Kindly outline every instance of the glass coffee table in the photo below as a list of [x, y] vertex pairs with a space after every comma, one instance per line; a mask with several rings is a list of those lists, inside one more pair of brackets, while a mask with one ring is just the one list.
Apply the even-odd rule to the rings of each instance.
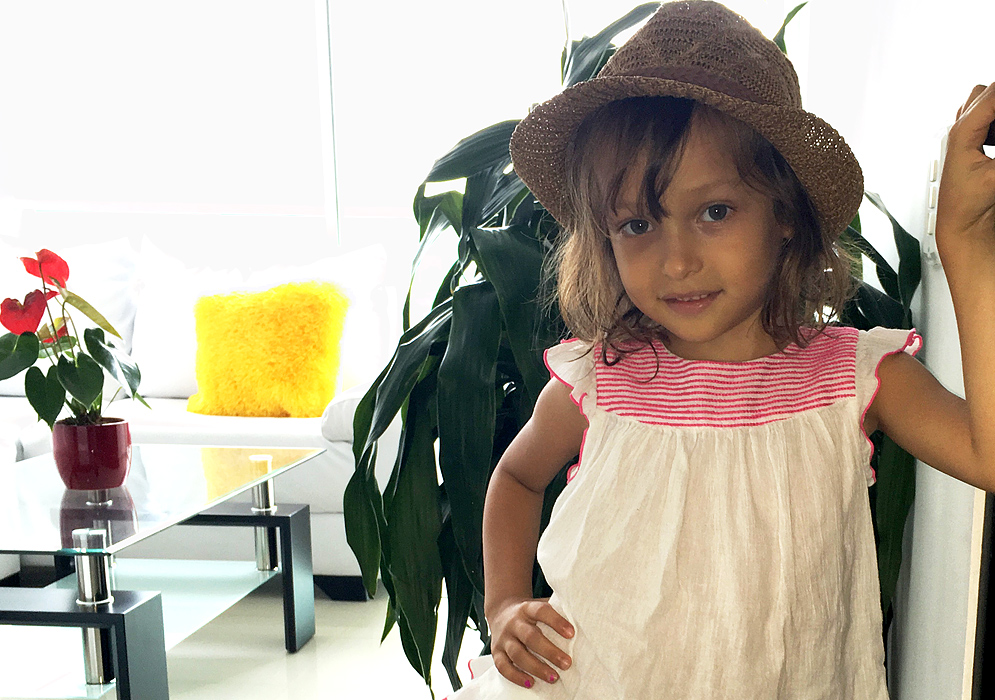
[[[47, 588], [0, 588], [0, 627], [10, 635], [28, 635], [38, 627], [82, 628], [83, 672], [63, 678], [57, 691], [47, 679], [0, 677], [0, 697], [33, 697], [31, 688], [37, 686], [38, 697], [103, 698], [114, 688], [119, 700], [158, 700], [168, 698], [165, 650], [195, 631], [270, 578], [282, 577], [285, 642], [288, 651], [295, 652], [314, 636], [314, 603], [309, 506], [275, 504], [273, 478], [321, 453], [321, 449], [198, 446], [146, 444], [133, 446], [132, 469], [123, 487], [102, 491], [71, 491], [64, 488], [50, 454], [11, 464], [5, 482], [5, 507], [0, 508], [0, 553], [53, 555], [63, 577]], [[140, 560], [114, 556], [131, 545], [178, 524], [204, 526], [247, 526], [255, 529], [256, 562], [190, 562], [182, 560]], [[230, 500], [245, 491], [252, 493], [252, 503]]]

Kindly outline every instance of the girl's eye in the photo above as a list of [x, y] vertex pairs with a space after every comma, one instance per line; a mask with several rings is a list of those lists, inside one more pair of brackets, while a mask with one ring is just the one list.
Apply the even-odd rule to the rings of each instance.
[[729, 206], [722, 204], [713, 204], [706, 209], [703, 215], [706, 221], [711, 222], [715, 222], [722, 221], [729, 214]]
[[621, 232], [625, 234], [637, 236], [647, 233], [650, 229], [650, 225], [648, 221], [635, 219], [625, 223], [620, 229]]

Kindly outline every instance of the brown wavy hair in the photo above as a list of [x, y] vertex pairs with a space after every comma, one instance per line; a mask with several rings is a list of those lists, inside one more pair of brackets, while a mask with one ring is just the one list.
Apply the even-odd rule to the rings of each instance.
[[820, 332], [838, 316], [852, 290], [849, 259], [836, 248], [839, 233], [823, 231], [810, 198], [786, 161], [768, 141], [747, 125], [697, 101], [672, 97], [635, 97], [609, 103], [587, 116], [577, 131], [567, 155], [567, 192], [570, 214], [546, 270], [548, 278], [555, 279], [556, 299], [563, 319], [574, 336], [601, 345], [602, 358], [608, 362], [610, 347], [616, 360], [635, 347], [642, 347], [656, 337], [666, 339], [666, 330], [636, 308], [625, 293], [612, 252], [608, 223], [630, 166], [646, 154], [642, 183], [646, 210], [657, 218], [663, 213], [660, 201], [678, 165], [693, 122], [706, 120], [724, 131], [741, 179], [772, 199], [774, 219], [794, 232], [780, 251], [780, 260], [760, 316], [762, 327], [780, 347], [794, 342], [803, 347], [815, 336], [802, 328]]

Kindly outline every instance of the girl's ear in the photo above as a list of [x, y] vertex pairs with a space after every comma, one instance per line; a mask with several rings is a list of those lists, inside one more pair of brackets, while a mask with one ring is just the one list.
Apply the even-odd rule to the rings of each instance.
[[778, 226], [780, 235], [782, 239], [785, 244], [794, 237], [794, 231], [793, 227], [789, 224], [783, 224]]

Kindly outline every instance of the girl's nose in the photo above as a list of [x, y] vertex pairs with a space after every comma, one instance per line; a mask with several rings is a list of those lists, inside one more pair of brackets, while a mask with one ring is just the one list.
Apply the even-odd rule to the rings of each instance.
[[698, 243], [690, 233], [674, 231], [671, 236], [667, 236], [663, 246], [661, 266], [665, 275], [672, 279], [678, 280], [687, 278], [702, 269], [702, 260]]

